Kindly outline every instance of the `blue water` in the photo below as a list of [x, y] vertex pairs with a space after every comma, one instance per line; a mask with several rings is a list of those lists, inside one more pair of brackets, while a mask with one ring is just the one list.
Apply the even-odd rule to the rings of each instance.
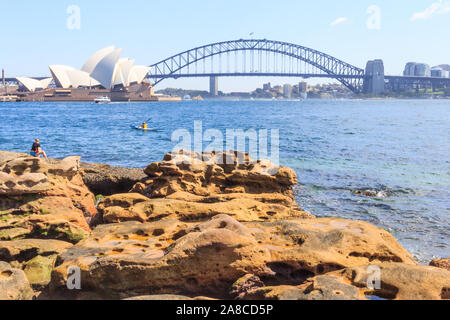
[[[175, 144], [171, 140], [172, 131], [183, 128], [193, 131], [194, 120], [202, 120], [204, 129], [214, 128], [224, 131], [228, 129], [280, 129], [280, 150], [281, 164], [295, 169], [301, 183], [295, 189], [297, 200], [302, 207], [318, 216], [329, 216], [365, 220], [389, 231], [423, 264], [434, 258], [450, 257], [450, 230], [450, 101], [330, 101], [312, 100], [308, 101], [214, 101], [171, 103], [132, 103], [101, 105], [86, 103], [0, 103], [0, 149], [21, 152], [28, 152], [34, 139], [38, 137], [49, 156], [59, 158], [71, 155], [82, 155], [84, 161], [121, 166], [142, 168], [153, 161], [161, 161], [164, 154], [172, 150]], [[150, 126], [159, 128], [157, 132], [140, 132], [129, 128], [130, 124], [138, 124], [150, 117], [154, 121]], [[376, 198], [355, 195], [352, 190], [371, 189], [384, 192], [384, 196]]]

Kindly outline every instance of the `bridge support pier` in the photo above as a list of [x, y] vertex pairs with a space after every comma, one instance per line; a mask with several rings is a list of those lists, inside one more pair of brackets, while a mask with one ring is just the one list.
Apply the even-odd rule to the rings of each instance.
[[219, 90], [218, 89], [218, 77], [216, 76], [211, 76], [210, 79], [210, 95], [213, 97], [217, 97], [218, 95]]
[[363, 85], [364, 93], [369, 94], [376, 96], [383, 94], [385, 91], [385, 73], [383, 60], [376, 60], [368, 61], [366, 66], [364, 83]]

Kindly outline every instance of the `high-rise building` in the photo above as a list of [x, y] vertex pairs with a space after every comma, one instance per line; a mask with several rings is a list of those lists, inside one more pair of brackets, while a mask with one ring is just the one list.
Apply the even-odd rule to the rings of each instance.
[[288, 84], [285, 84], [283, 87], [283, 94], [285, 98], [290, 99], [292, 98], [292, 93], [293, 89], [292, 85]]
[[431, 75], [431, 70], [429, 65], [424, 63], [417, 63], [415, 67], [415, 76], [422, 77], [430, 77]]
[[440, 78], [444, 77], [444, 70], [442, 68], [438, 67], [434, 67], [432, 68], [431, 69], [431, 77], [436, 77]]
[[271, 83], [270, 82], [268, 83], [263, 85], [263, 89], [264, 91], [268, 91], [271, 90]]
[[308, 86], [307, 82], [303, 81], [299, 83], [299, 93], [303, 93], [307, 92], [308, 88]]
[[410, 62], [406, 64], [403, 74], [405, 76], [414, 76], [415, 74], [415, 68], [417, 63], [413, 62]]

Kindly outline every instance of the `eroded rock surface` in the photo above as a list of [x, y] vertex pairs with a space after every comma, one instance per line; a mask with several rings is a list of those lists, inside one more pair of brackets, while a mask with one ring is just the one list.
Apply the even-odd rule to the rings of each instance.
[[369, 289], [367, 284], [373, 276], [373, 269], [369, 270], [369, 265], [349, 268], [334, 273], [334, 275], [342, 277], [363, 290], [367, 296], [374, 296], [380, 298], [392, 300], [433, 300], [450, 299], [450, 271], [433, 267], [420, 266], [397, 263], [384, 263], [382, 264], [376, 264], [380, 269], [380, 280], [381, 288], [372, 290]]
[[[312, 215], [301, 210], [294, 199], [292, 187], [297, 184], [297, 176], [291, 168], [278, 167], [267, 161], [253, 161], [248, 154], [234, 153], [210, 153], [200, 154], [191, 152], [183, 155], [175, 154], [167, 154], [163, 162], [150, 164], [145, 170], [148, 179], [135, 185], [130, 194], [118, 194], [106, 199], [99, 207], [105, 222], [114, 223], [126, 221], [153, 221], [163, 219], [176, 219], [188, 222], [205, 221], [216, 215], [227, 214], [241, 221], [263, 221], [293, 218], [312, 218]], [[139, 198], [136, 194], [140, 194], [144, 197]]]
[[430, 266], [432, 266], [450, 271], [450, 258], [446, 258], [444, 259], [438, 259], [431, 261]]
[[64, 290], [68, 267], [77, 266], [82, 270], [82, 282], [86, 289], [120, 298], [144, 295], [167, 294], [178, 294], [190, 296], [204, 295], [219, 298], [231, 298], [230, 289], [235, 281], [248, 274], [254, 275], [268, 285], [299, 285], [312, 276], [372, 262], [401, 261], [415, 265], [414, 259], [387, 232], [362, 222], [356, 222], [339, 219], [302, 219], [285, 222], [261, 223], [241, 223], [229, 216], [219, 215], [204, 223], [186, 223], [175, 220], [164, 220], [147, 223], [130, 222], [98, 226], [90, 237], [60, 255], [52, 277], [52, 285], [55, 292]]
[[80, 157], [70, 157], [63, 160], [52, 160], [48, 161], [20, 154], [0, 152], [0, 240], [13, 240], [27, 238], [59, 239], [76, 243], [88, 235], [90, 231], [89, 222], [97, 213], [93, 195], [84, 184], [79, 169]]
[[32, 300], [34, 293], [27, 278], [25, 274], [22, 270], [11, 267], [8, 263], [0, 261], [0, 300]]

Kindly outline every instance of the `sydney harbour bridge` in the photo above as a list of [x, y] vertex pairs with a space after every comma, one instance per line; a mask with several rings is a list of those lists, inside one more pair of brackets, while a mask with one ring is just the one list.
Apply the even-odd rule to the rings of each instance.
[[[224, 77], [295, 77], [304, 79], [313, 78], [329, 78], [337, 80], [355, 94], [363, 93], [376, 96], [388, 91], [399, 91], [414, 88], [437, 89], [450, 87], [450, 78], [402, 76], [385, 75], [383, 60], [376, 60], [368, 61], [364, 69], [351, 64], [325, 53], [299, 45], [286, 42], [263, 39], [241, 39], [230, 41], [218, 42], [194, 48], [177, 54], [151, 65], [151, 70], [147, 76], [147, 80], [155, 86], [167, 79], [210, 77], [210, 91], [213, 96], [218, 93], [218, 78]], [[5, 79], [9, 83], [18, 83], [15, 78]], [[41, 76], [34, 79], [43, 79]]]
[[355, 66], [322, 52], [299, 45], [280, 41], [246, 39], [241, 39], [210, 44], [185, 51], [153, 64], [148, 76], [153, 85], [157, 85], [162, 81], [169, 78], [174, 79], [200, 77], [210, 77], [210, 93], [217, 92], [218, 77], [282, 77], [315, 78], [330, 78], [335, 79], [356, 94], [362, 93], [378, 95], [386, 91], [398, 91], [408, 87], [437, 89], [450, 86], [450, 79], [446, 78], [393, 76], [385, 75], [383, 60], [369, 61], [364, 69]]

